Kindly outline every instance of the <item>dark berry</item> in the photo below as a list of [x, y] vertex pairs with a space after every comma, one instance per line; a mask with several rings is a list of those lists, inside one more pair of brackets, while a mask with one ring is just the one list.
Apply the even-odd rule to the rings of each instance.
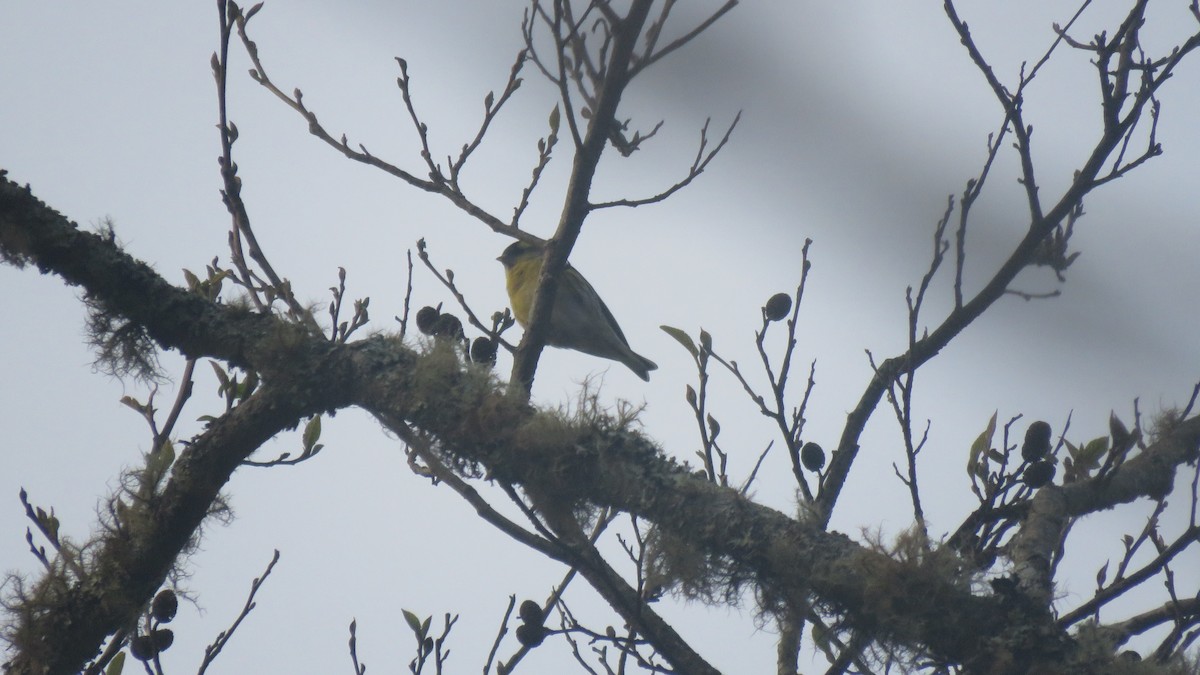
[[174, 636], [173, 631], [165, 628], [153, 630], [151, 636], [155, 646], [159, 652], [164, 651], [173, 644]]
[[162, 623], [169, 623], [175, 616], [178, 609], [178, 600], [176, 595], [171, 589], [164, 589], [157, 594], [154, 598], [151, 605], [151, 615], [158, 621]]
[[497, 343], [489, 337], [478, 337], [473, 341], [470, 351], [471, 360], [476, 363], [485, 364], [495, 364], [497, 351]]
[[426, 335], [433, 335], [434, 328], [440, 316], [440, 312], [436, 308], [429, 306], [424, 306], [416, 313], [416, 325], [419, 331]]
[[1034, 462], [1043, 458], [1049, 453], [1052, 432], [1049, 424], [1043, 421], [1035, 421], [1028, 427], [1021, 453], [1024, 460], [1030, 462]]
[[158, 654], [150, 635], [139, 635], [131, 639], [129, 644], [131, 655], [136, 659], [142, 661], [148, 661]]
[[526, 600], [521, 605], [519, 609], [519, 616], [526, 624], [542, 626], [544, 622], [545, 616], [542, 607], [536, 602], [532, 600]]
[[785, 318], [792, 308], [792, 301], [791, 296], [785, 293], [778, 293], [771, 296], [763, 308], [764, 315], [768, 321], [779, 321]]
[[1056, 470], [1056, 465], [1051, 460], [1039, 460], [1029, 465], [1025, 470], [1023, 480], [1025, 484], [1032, 488], [1039, 488], [1051, 482], [1055, 476]]
[[825, 452], [822, 447], [815, 443], [809, 442], [804, 445], [801, 450], [801, 460], [805, 468], [815, 472], [824, 467], [826, 460]]
[[453, 339], [458, 339], [463, 337], [463, 330], [461, 321], [455, 316], [451, 314], [442, 314], [438, 318], [433, 327], [433, 335], [436, 337], [443, 337]]
[[539, 624], [532, 624], [526, 623], [517, 627], [516, 632], [516, 636], [519, 642], [524, 646], [531, 648], [538, 646], [543, 642], [546, 634], [545, 628]]

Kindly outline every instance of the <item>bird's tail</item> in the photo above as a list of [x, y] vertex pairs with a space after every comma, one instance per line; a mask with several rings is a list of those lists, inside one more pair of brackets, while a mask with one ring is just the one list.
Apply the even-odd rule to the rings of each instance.
[[629, 350], [622, 362], [644, 381], [649, 381], [649, 371], [655, 370], [658, 366], [652, 361]]

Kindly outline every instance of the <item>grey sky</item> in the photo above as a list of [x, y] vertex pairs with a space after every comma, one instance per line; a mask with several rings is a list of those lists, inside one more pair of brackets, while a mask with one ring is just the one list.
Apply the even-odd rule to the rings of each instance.
[[[547, 350], [534, 396], [548, 407], [568, 402], [587, 373], [604, 373], [604, 398], [647, 401], [646, 430], [676, 456], [690, 460], [697, 445], [683, 396], [690, 359], [657, 325], [710, 330], [721, 353], [750, 364], [759, 305], [773, 293], [796, 287], [800, 246], [811, 236], [814, 265], [804, 308], [798, 382], [812, 358], [819, 362], [808, 433], [830, 447], [870, 375], [863, 349], [882, 359], [904, 346], [904, 286], [917, 283], [927, 266], [932, 225], [977, 169], [1002, 114], [935, 3], [857, 2], [744, 3], [689, 48], [655, 68], [628, 94], [627, 109], [640, 129], [666, 119], [659, 141], [627, 161], [608, 156], [597, 192], [609, 197], [652, 194], [684, 174], [706, 116], [716, 137], [740, 109], [744, 118], [727, 149], [695, 184], [661, 206], [599, 213], [585, 228], [573, 260], [604, 296], [636, 349], [661, 365], [648, 386], [623, 369], [582, 355]], [[361, 656], [375, 672], [401, 672], [411, 652], [399, 607], [425, 614], [462, 613], [453, 638], [455, 673], [480, 668], [508, 594], [542, 599], [563, 571], [498, 535], [448, 490], [433, 488], [407, 471], [399, 445], [357, 410], [325, 422], [326, 455], [298, 468], [239, 472], [229, 489], [237, 521], [210, 529], [186, 583], [206, 612], [181, 611], [179, 643], [167, 655], [178, 671], [194, 667], [201, 649], [235, 614], [275, 547], [284, 555], [256, 610], [217, 664], [229, 672], [334, 672], [348, 667], [346, 625], [357, 616]], [[921, 373], [917, 415], [933, 419], [930, 445], [921, 458], [933, 533], [952, 529], [971, 504], [964, 471], [968, 447], [992, 413], [1048, 420], [1057, 433], [1069, 413], [1076, 442], [1104, 434], [1110, 409], [1128, 420], [1135, 395], [1146, 413], [1185, 401], [1200, 373], [1197, 158], [1200, 154], [1200, 65], [1194, 58], [1166, 88], [1159, 136], [1167, 154], [1094, 195], [1075, 241], [1082, 254], [1057, 300], [1004, 300]], [[0, 22], [0, 165], [55, 208], [85, 225], [110, 215], [129, 251], [178, 284], [183, 266], [198, 272], [216, 255], [225, 260], [228, 219], [218, 197], [216, 106], [208, 61], [216, 42], [215, 3], [88, 3], [9, 3]], [[240, 55], [231, 82], [231, 115], [243, 137], [235, 149], [254, 226], [274, 263], [306, 299], [323, 305], [342, 265], [351, 295], [370, 295], [374, 329], [390, 331], [404, 294], [404, 251], [425, 236], [438, 266], [452, 268], [476, 309], [486, 314], [506, 306], [497, 254], [506, 242], [446, 204], [338, 155], [309, 136], [301, 119], [248, 79]], [[297, 86], [328, 128], [407, 168], [419, 167], [415, 140], [396, 88], [394, 55], [407, 58], [417, 103], [441, 155], [452, 153], [473, 133], [486, 91], [501, 88], [519, 44], [520, 3], [464, 2], [270, 2], [251, 25], [269, 73], [285, 90]], [[31, 572], [17, 490], [24, 485], [37, 505], [54, 506], [68, 533], [84, 535], [100, 498], [149, 445], [143, 425], [118, 399], [144, 390], [90, 373], [77, 294], [54, 279], [1, 266], [6, 448], [0, 455], [0, 563]], [[1046, 68], [1027, 101], [1045, 198], [1066, 184], [1097, 130], [1095, 79], [1085, 55], [1064, 49]], [[483, 204], [505, 218], [526, 182], [554, 97], [530, 66], [526, 82], [465, 180]], [[976, 0], [959, 5], [1004, 82], [1014, 82], [1021, 60], [1036, 60], [1073, 9], [1071, 2], [1034, 0], [999, 5]], [[888, 534], [908, 525], [909, 506], [890, 465], [903, 459], [893, 419], [879, 410], [834, 525], [849, 533], [880, 524]], [[753, 606], [729, 610], [688, 605], [663, 610], [727, 672], [766, 672], [773, 665], [773, 637], [756, 628]], [[993, 171], [994, 192], [976, 207], [968, 281], [978, 286], [1023, 232], [1024, 204], [1011, 153]], [[727, 439], [746, 438], [731, 460], [731, 472], [743, 477], [771, 434], [733, 382], [718, 377], [717, 413]], [[1141, 525], [1137, 515], [1110, 516], [1065, 592], [1081, 597], [1121, 532]], [[555, 160], [525, 222], [540, 235], [552, 231], [566, 154]], [[779, 509], [793, 509], [786, 457], [775, 455], [766, 463], [757, 496]], [[1186, 2], [1164, 3], [1149, 28], [1164, 42], [1187, 28]], [[417, 273], [417, 304], [454, 303], [428, 274]], [[212, 377], [203, 366], [192, 417], [217, 410]], [[547, 672], [570, 657], [560, 644], [531, 655], [530, 672]], [[1089, 38], [1120, 3], [1100, 2], [1077, 35]], [[592, 622], [608, 620], [581, 585], [570, 597]], [[1047, 273], [1022, 276], [1020, 288], [1036, 291], [1058, 287]], [[926, 318], [933, 322], [949, 296], [944, 279]], [[295, 451], [300, 440], [288, 436], [264, 452]]]

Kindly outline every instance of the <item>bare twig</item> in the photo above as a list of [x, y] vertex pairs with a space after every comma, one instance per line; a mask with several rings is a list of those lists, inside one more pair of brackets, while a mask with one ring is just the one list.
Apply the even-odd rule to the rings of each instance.
[[352, 620], [349, 626], [349, 651], [355, 675], [365, 675], [366, 671], [366, 665], [359, 662], [357, 652], [356, 624], [356, 620]]
[[[592, 209], [599, 209], [619, 206], [634, 207], [662, 202], [681, 189], [687, 186], [705, 170], [708, 165], [724, 147], [730, 138], [733, 131], [740, 120], [741, 111], [739, 111], [716, 146], [710, 151], [705, 153], [708, 141], [707, 136], [708, 127], [711, 120], [707, 120], [702, 128], [700, 141], [696, 156], [685, 177], [668, 188], [650, 197], [633, 199], [621, 199], [593, 204]], [[633, 142], [639, 142], [649, 136], [642, 136]]]
[[510, 70], [509, 78], [499, 98], [495, 98], [493, 92], [489, 92], [484, 101], [484, 116], [475, 137], [463, 146], [458, 158], [450, 162], [450, 174], [449, 179], [455, 189], [459, 189], [459, 175], [472, 153], [480, 146], [488, 129], [504, 105], [521, 85], [522, 81], [519, 75], [528, 55], [528, 49], [522, 49], [518, 53], [514, 63]]
[[[667, 55], [677, 50], [691, 41], [731, 10], [738, 4], [738, 0], [728, 0], [723, 5], [711, 14], [707, 18], [694, 28], [656, 52], [654, 50], [654, 43], [647, 44], [647, 54], [640, 59], [633, 72], [635, 75], [657, 62]], [[655, 24], [660, 30], [663, 20]], [[653, 34], [657, 37], [660, 31], [656, 30]]]
[[[224, 188], [221, 192], [222, 198], [233, 220], [233, 227], [230, 234], [231, 252], [236, 265], [242, 258], [242, 239], [246, 242], [249, 254], [269, 280], [273, 292], [265, 304], [255, 300], [260, 310], [269, 305], [273, 297], [281, 298], [287, 306], [291, 317], [315, 334], [320, 334], [321, 330], [311, 312], [301, 305], [292, 292], [290, 283], [280, 278], [267, 259], [251, 227], [249, 215], [241, 195], [241, 180], [237, 173], [237, 166], [232, 157], [232, 147], [238, 136], [237, 127], [228, 120], [226, 86], [228, 78], [228, 50], [234, 23], [242, 30], [247, 19], [233, 1], [219, 2], [220, 32], [220, 53], [212, 56], [211, 64], [218, 91], [219, 124], [222, 152], [219, 162]], [[242, 263], [243, 280], [250, 285], [253, 276]]]
[[406, 287], [403, 304], [403, 312], [401, 316], [395, 318], [400, 324], [400, 338], [406, 337], [413, 287], [413, 272], [414, 268], [412, 260], [411, 249], [406, 251], [407, 269]]
[[1034, 179], [1028, 129], [1020, 113], [1020, 100], [1003, 86], [976, 46], [965, 22], [960, 19], [951, 0], [944, 3], [947, 15], [975, 64], [993, 91], [1013, 129], [1022, 166], [1022, 182], [1026, 190], [1030, 219], [1028, 232], [988, 281], [971, 299], [958, 303], [936, 328], [923, 337], [902, 354], [884, 361], [866, 388], [858, 404], [849, 415], [837, 448], [832, 457], [817, 499], [821, 517], [827, 522], [859, 450], [858, 440], [868, 420], [892, 381], [901, 373], [918, 368], [933, 357], [1006, 292], [1015, 276], [1035, 260], [1043, 243], [1072, 213], [1077, 212], [1085, 196], [1100, 184], [1098, 180], [1106, 162], [1120, 146], [1125, 134], [1140, 116], [1158, 88], [1169, 78], [1182, 58], [1200, 45], [1200, 32], [1190, 36], [1159, 63], [1153, 76], [1145, 78], [1130, 103], [1123, 108], [1124, 116], [1106, 117], [1104, 131], [1086, 162], [1075, 174], [1071, 184], [1048, 210], [1043, 211]]
[[[422, 178], [374, 155], [360, 144], [357, 150], [352, 147], [344, 134], [338, 140], [321, 125], [316, 114], [304, 104], [302, 92], [297, 88], [289, 95], [273, 82], [268, 75], [255, 42], [250, 39], [246, 30], [246, 21], [239, 18], [237, 25], [239, 35], [252, 63], [251, 78], [306, 119], [310, 133], [348, 158], [381, 170], [423, 191], [441, 195], [470, 216], [482, 222], [494, 231], [516, 237], [522, 236], [520, 231], [477, 205], [460, 190], [455, 182], [448, 180], [433, 161], [427, 138], [427, 129], [417, 116], [408, 92], [409, 84], [406, 63], [400, 58], [401, 75], [398, 84], [422, 142], [422, 154], [430, 178]], [[493, 107], [493, 116], [499, 106]], [[460, 156], [464, 164], [466, 157]], [[490, 125], [490, 118], [484, 122]], [[461, 164], [455, 174], [462, 169]]]
[[220, 632], [214, 641], [205, 648], [205, 654], [196, 675], [202, 675], [215, 660], [221, 651], [228, 643], [242, 622], [256, 606], [254, 599], [256, 594], [265, 582], [280, 557], [279, 551], [275, 549], [271, 560], [262, 575], [254, 579], [251, 585], [251, 590], [243, 607], [234, 621], [228, 629]]
[[508, 602], [494, 641], [486, 659], [483, 669], [485, 675], [490, 673], [492, 664], [498, 652], [501, 642], [508, 631], [507, 626], [516, 605], [516, 595], [510, 595]]
[[1189, 527], [1173, 542], [1161, 550], [1157, 556], [1141, 568], [1128, 576], [1114, 580], [1112, 584], [1097, 591], [1093, 598], [1061, 616], [1057, 622], [1060, 627], [1068, 627], [1093, 614], [1100, 607], [1126, 592], [1141, 585], [1142, 582], [1164, 570], [1168, 563], [1180, 553], [1197, 542], [1200, 535], [1200, 528]]

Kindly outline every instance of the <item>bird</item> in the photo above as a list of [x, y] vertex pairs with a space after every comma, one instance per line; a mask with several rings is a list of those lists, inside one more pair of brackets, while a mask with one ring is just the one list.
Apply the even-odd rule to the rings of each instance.
[[[658, 368], [655, 363], [633, 351], [613, 315], [589, 282], [568, 263], [560, 276], [547, 332], [546, 345], [573, 350], [622, 363], [645, 381], [649, 381], [649, 371]], [[523, 328], [528, 328], [543, 261], [544, 245], [518, 240], [507, 247], [497, 259], [505, 268], [506, 286], [515, 318]]]

